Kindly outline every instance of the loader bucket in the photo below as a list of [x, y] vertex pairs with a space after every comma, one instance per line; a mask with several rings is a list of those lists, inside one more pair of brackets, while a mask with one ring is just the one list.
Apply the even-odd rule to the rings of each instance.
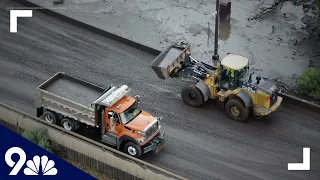
[[185, 56], [190, 53], [190, 44], [185, 47], [181, 46], [171, 45], [171, 46], [162, 52], [151, 62], [151, 66], [153, 70], [161, 80], [170, 77], [171, 77], [175, 74], [177, 70], [181, 68], [181, 63], [185, 61]]

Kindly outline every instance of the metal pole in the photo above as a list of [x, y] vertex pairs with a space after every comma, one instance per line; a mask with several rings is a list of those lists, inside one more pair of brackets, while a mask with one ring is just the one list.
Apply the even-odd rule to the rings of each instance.
[[209, 44], [210, 32], [210, 22], [208, 22], [208, 34], [207, 45], [209, 48]]
[[214, 61], [218, 61], [219, 60], [218, 49], [218, 39], [219, 27], [220, 11], [220, 4], [219, 0], [216, 0], [216, 12], [215, 27], [215, 39], [214, 54], [212, 58]]

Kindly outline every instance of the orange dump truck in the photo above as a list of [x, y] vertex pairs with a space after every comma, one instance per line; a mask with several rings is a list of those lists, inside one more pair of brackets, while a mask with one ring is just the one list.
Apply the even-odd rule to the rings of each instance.
[[37, 109], [37, 116], [49, 123], [59, 125], [65, 129], [71, 131], [75, 131], [84, 125], [93, 127], [101, 131], [101, 141], [122, 151], [134, 157], [139, 157], [143, 154], [150, 152], [158, 153], [164, 146], [164, 131], [161, 131], [160, 118], [154, 116], [143, 110], [139, 106], [139, 96], [129, 96], [130, 89], [125, 85], [118, 87], [112, 85], [106, 89], [100, 87], [70, 76], [63, 73], [59, 72], [38, 87], [36, 95], [35, 105]]

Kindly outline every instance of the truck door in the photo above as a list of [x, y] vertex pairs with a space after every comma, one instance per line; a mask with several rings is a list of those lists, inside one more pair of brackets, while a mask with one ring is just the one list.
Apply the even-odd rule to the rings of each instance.
[[108, 130], [109, 132], [117, 135], [121, 132], [121, 128], [120, 119], [117, 113], [113, 111], [109, 111], [108, 113], [109, 125], [109, 130]]

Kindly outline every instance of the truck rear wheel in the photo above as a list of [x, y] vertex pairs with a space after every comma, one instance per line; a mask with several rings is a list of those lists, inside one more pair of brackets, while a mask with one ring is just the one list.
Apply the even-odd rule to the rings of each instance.
[[46, 122], [52, 124], [56, 124], [58, 120], [58, 118], [57, 114], [51, 111], [47, 110], [46, 110], [41, 117], [41, 119], [45, 120]]
[[142, 150], [140, 146], [135, 143], [131, 142], [130, 142], [126, 143], [126, 144], [124, 148], [125, 153], [129, 155], [137, 158], [141, 156], [142, 152]]
[[73, 121], [73, 120], [66, 118], [65, 118], [61, 120], [61, 126], [65, 129], [69, 131], [75, 131], [76, 129], [76, 127]]
[[182, 89], [181, 96], [185, 104], [189, 105], [190, 106], [197, 107], [201, 106], [204, 102], [204, 99], [202, 94], [198, 89], [197, 87], [193, 86], [194, 87], [187, 86]]
[[229, 118], [230, 118], [236, 121], [242, 122], [246, 121], [250, 113], [250, 109], [245, 107], [242, 102], [239, 98], [233, 98], [229, 100], [228, 100], [225, 107], [225, 112]]

